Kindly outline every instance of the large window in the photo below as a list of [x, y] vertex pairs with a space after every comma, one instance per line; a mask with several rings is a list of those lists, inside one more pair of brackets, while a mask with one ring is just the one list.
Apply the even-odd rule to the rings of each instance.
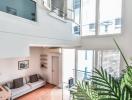
[[13, 15], [21, 17], [34, 21], [36, 21], [36, 3], [34, 1], [30, 0], [0, 0], [0, 11], [2, 11]]
[[122, 16], [121, 18], [122, 6], [122, 0], [82, 0], [81, 13], [81, 20], [82, 32], [81, 30], [82, 36], [93, 35], [100, 35], [113, 34], [117, 34], [121, 33], [121, 20]]
[[118, 77], [120, 73], [120, 52], [116, 50], [101, 50], [103, 51], [98, 51], [98, 67], [102, 66], [108, 73], [116, 77]]
[[96, 0], [82, 0], [82, 36], [93, 35], [95, 35], [95, 30], [96, 22], [94, 21], [96, 21], [95, 17], [96, 15], [96, 11], [95, 13], [96, 9]]
[[77, 63], [78, 61], [77, 66], [77, 79], [80, 80], [85, 80], [89, 79], [92, 74], [93, 67], [94, 57], [94, 51], [92, 50], [78, 50], [78, 54], [77, 52], [78, 56], [77, 60], [78, 58]]
[[86, 81], [90, 79], [90, 77], [93, 73], [93, 69], [95, 68], [99, 68], [103, 67], [104, 71], [105, 70], [114, 77], [119, 77], [120, 75], [120, 59], [121, 61], [120, 52], [117, 50], [83, 50], [67, 49], [63, 49], [62, 52], [63, 55], [62, 56], [63, 75], [63, 86], [67, 87], [66, 86], [70, 83], [68, 83], [71, 78], [73, 78], [73, 80], [82, 80]]
[[100, 8], [99, 6], [100, 11], [99, 11], [100, 13], [99, 16], [100, 14], [99, 19], [99, 33], [100, 35], [107, 34], [112, 34], [121, 33], [121, 11], [122, 5], [121, 0], [100, 0], [100, 4], [99, 2], [100, 6], [99, 4]]
[[78, 50], [77, 53], [77, 69], [76, 67], [77, 71], [76, 69], [77, 75], [77, 80], [85, 80], [89, 79], [92, 74], [92, 72], [94, 68], [98, 68], [103, 67], [104, 69], [105, 70], [110, 74], [115, 77], [119, 77], [120, 73], [120, 52], [117, 50]]

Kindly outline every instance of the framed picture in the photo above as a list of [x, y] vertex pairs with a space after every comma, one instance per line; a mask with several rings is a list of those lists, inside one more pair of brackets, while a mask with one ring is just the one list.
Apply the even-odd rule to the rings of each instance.
[[17, 10], [13, 8], [7, 6], [6, 8], [6, 12], [13, 15], [17, 15]]
[[18, 70], [26, 69], [29, 68], [29, 60], [21, 60], [23, 61], [18, 61]]

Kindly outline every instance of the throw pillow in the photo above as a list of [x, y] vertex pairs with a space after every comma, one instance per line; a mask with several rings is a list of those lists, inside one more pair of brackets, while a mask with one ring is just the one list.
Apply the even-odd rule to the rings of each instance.
[[23, 86], [24, 85], [23, 80], [23, 78], [19, 78], [14, 80], [13, 81], [14, 88], [18, 88]]
[[36, 73], [35, 75], [32, 75], [28, 78], [30, 78], [30, 81], [31, 83], [36, 82], [38, 81], [38, 77]]

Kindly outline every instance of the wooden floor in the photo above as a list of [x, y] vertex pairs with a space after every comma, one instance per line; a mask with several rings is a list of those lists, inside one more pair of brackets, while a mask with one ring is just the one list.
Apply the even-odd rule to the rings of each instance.
[[[34, 91], [23, 96], [15, 100], [62, 100], [62, 94], [60, 90], [61, 89], [56, 88], [54, 85], [48, 84], [47, 85]], [[57, 93], [57, 95], [53, 95], [56, 94]], [[58, 93], [56, 92], [59, 91]]]

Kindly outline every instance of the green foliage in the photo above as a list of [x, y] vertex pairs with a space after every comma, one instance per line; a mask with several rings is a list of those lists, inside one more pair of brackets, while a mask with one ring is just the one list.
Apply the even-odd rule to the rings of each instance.
[[101, 66], [101, 70], [95, 69], [95, 71], [96, 75], [94, 76], [92, 76], [93, 82], [96, 86], [95, 90], [98, 91], [100, 96], [102, 95], [106, 97], [102, 99], [106, 99], [110, 98], [114, 100], [114, 99], [118, 99], [119, 98], [119, 94], [121, 94], [120, 90], [120, 86], [118, 82], [119, 81], [117, 81], [110, 75], [105, 71], [104, 71], [102, 67]]
[[126, 88], [128, 88], [131, 93], [131, 98], [132, 96], [132, 67], [128, 68], [127, 70], [123, 75], [121, 82], [122, 87], [126, 86]]
[[125, 62], [127, 66], [125, 67], [129, 67], [129, 65], [121, 49], [115, 39], [113, 39], [115, 43], [115, 44], [120, 52], [122, 56], [122, 57]]
[[[123, 74], [121, 79], [121, 83], [122, 87], [126, 87], [131, 93], [131, 98], [132, 96], [132, 66], [129, 65], [121, 49], [115, 39], [114, 40], [114, 41], [123, 58], [126, 64], [127, 69], [126, 70]], [[132, 58], [131, 59], [132, 61]]]
[[126, 73], [124, 75], [124, 80], [127, 86], [131, 87], [132, 89], [132, 67], [130, 68], [128, 68]]
[[75, 86], [76, 88], [73, 94], [75, 97], [75, 99], [73, 100], [130, 100], [132, 99], [131, 97], [131, 93], [130, 88], [126, 85], [122, 85], [122, 82], [120, 82], [113, 77], [109, 74], [101, 67], [100, 71], [99, 69], [95, 69], [94, 73], [96, 73], [94, 74], [96, 75], [92, 76], [92, 79], [93, 85], [85, 84], [85, 82], [77, 82]]
[[93, 78], [93, 82], [96, 86], [95, 90], [98, 91], [99, 96], [105, 96], [100, 98], [102, 99], [98, 99], [100, 100], [130, 100], [130, 96], [131, 94], [129, 90], [126, 86], [125, 84], [123, 87], [121, 87], [122, 83], [117, 80], [109, 74], [101, 67], [101, 68], [100, 70], [96, 69], [95, 70], [96, 75], [94, 76], [93, 76], [92, 80]]
[[[78, 81], [78, 83], [77, 81], [74, 89], [75, 90], [72, 94], [74, 95], [74, 99], [72, 100], [98, 100], [99, 96], [98, 98], [98, 94], [93, 88], [93, 86], [89, 85], [89, 83], [86, 84], [86, 83], [82, 81], [83, 82]], [[75, 91], [76, 91], [76, 92], [75, 93]]]
[[123, 74], [118, 80], [113, 77], [109, 74], [101, 67], [101, 69], [95, 69], [93, 76], [91, 77], [92, 81], [92, 85], [86, 84], [84, 83], [86, 82], [77, 82], [75, 86], [76, 87], [74, 92], [73, 93], [74, 97], [75, 96], [74, 100], [132, 100], [132, 66], [129, 65], [125, 57], [118, 44], [115, 40], [114, 38], [114, 41], [124, 60], [126, 64], [126, 70]]

